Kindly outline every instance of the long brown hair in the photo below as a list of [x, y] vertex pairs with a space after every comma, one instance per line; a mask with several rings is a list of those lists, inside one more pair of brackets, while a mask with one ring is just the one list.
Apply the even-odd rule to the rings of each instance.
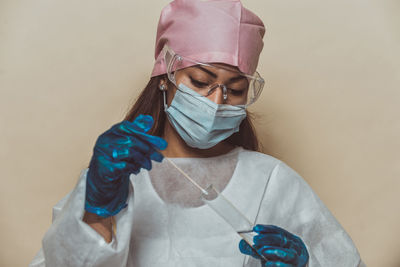
[[[139, 114], [151, 115], [154, 120], [154, 124], [148, 133], [157, 136], [162, 136], [164, 130], [167, 117], [164, 111], [163, 97], [162, 92], [158, 87], [161, 80], [167, 81], [168, 85], [172, 84], [168, 79], [166, 73], [158, 76], [152, 77], [141, 93], [133, 106], [128, 112], [124, 119], [132, 122]], [[247, 111], [247, 117], [240, 123], [239, 132], [235, 133], [226, 139], [227, 142], [234, 145], [241, 146], [246, 149], [255, 151], [259, 151], [260, 147], [259, 143], [252, 121], [253, 115]]]

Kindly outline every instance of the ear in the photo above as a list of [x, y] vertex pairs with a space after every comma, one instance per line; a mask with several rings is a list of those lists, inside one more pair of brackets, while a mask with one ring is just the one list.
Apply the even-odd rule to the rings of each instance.
[[162, 78], [159, 82], [158, 88], [162, 91], [167, 91], [168, 87], [167, 89], [167, 84], [165, 80], [163, 79]]

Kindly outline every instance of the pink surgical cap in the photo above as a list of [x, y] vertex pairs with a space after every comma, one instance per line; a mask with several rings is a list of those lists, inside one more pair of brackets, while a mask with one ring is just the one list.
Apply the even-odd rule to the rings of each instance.
[[241, 0], [174, 0], [163, 8], [160, 17], [157, 32], [155, 50], [155, 62], [151, 77], [166, 73], [166, 67], [163, 56], [161, 52], [165, 44], [172, 48], [176, 53], [201, 62], [208, 63], [218, 62], [237, 66], [242, 72], [252, 75], [256, 70], [258, 64], [259, 56], [263, 48], [263, 37], [265, 33], [265, 28], [263, 23], [259, 17], [252, 12], [242, 6]]

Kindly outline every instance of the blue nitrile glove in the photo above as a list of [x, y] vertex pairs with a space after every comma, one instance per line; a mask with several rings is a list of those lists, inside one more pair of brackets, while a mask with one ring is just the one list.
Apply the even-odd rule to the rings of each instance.
[[257, 252], [264, 256], [268, 261], [266, 262], [256, 253], [252, 250], [250, 246], [242, 239], [239, 244], [239, 249], [243, 254], [250, 255], [261, 260], [261, 266], [264, 267], [268, 266], [291, 267], [303, 267], [307, 264], [309, 257], [306, 247], [302, 240], [297, 236], [279, 227], [272, 225], [267, 225], [257, 224], [253, 229], [253, 231], [258, 233], [253, 239], [254, 245], [253, 245]]
[[140, 115], [132, 122], [125, 120], [112, 126], [111, 128], [99, 136], [94, 147], [92, 157], [89, 166], [89, 170], [87, 174], [86, 187], [85, 210], [103, 217], [108, 217], [114, 215], [127, 206], [126, 202], [129, 191], [129, 177], [131, 173], [136, 174], [143, 168], [150, 170], [152, 166], [151, 160], [161, 162], [164, 156], [156, 150], [164, 150], [167, 146], [167, 142], [163, 139], [159, 137], [146, 134], [153, 125], [153, 118], [148, 115]]

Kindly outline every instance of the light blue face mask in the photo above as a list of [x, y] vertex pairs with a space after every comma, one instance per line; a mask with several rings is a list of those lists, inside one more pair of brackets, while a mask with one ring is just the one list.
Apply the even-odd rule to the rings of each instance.
[[199, 94], [185, 85], [180, 83], [169, 108], [166, 103], [164, 90], [164, 108], [170, 122], [181, 137], [191, 147], [203, 149], [211, 148], [234, 133], [239, 131], [239, 125], [246, 116], [246, 109], [244, 105], [236, 106], [221, 104], [217, 104], [206, 97]]

